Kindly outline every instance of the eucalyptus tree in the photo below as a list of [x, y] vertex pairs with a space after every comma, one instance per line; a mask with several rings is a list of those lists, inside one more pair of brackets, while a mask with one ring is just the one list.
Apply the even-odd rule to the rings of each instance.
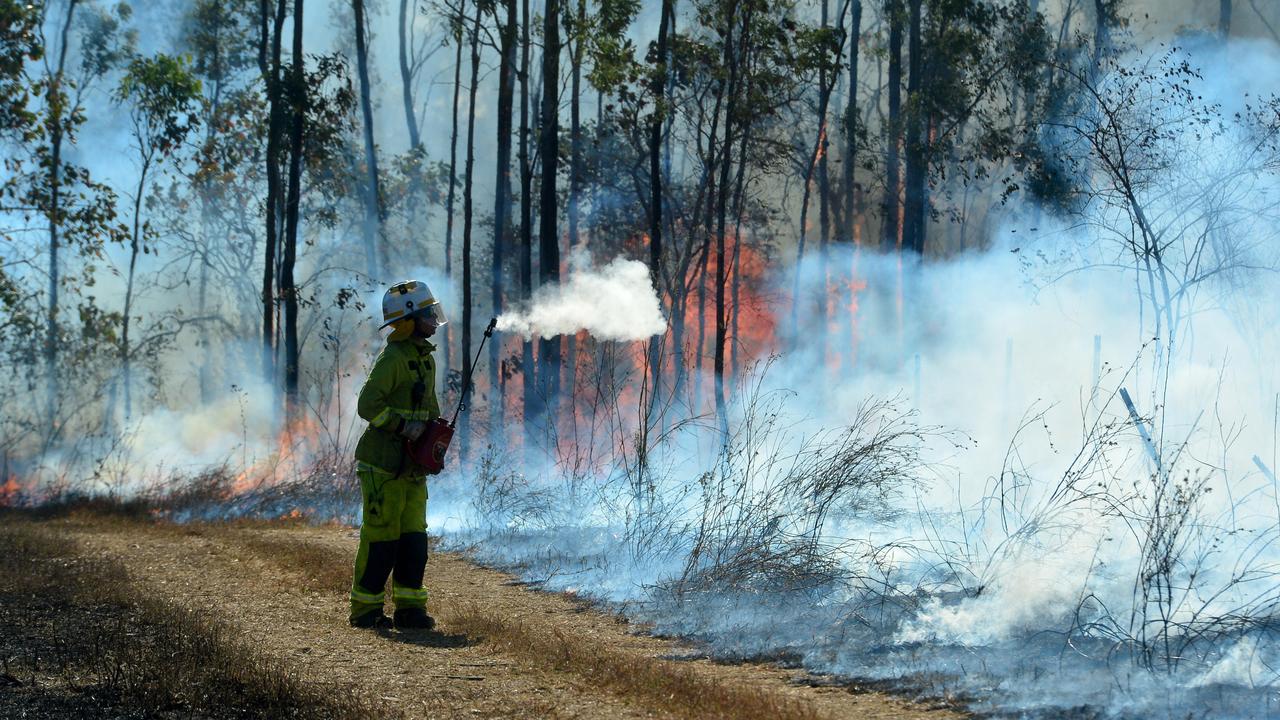
[[[92, 2], [69, 0], [58, 10], [45, 3], [37, 6], [40, 15], [38, 43], [45, 48], [41, 63], [28, 78], [32, 98], [40, 98], [30, 110], [37, 118], [38, 130], [25, 136], [26, 168], [9, 179], [7, 192], [29, 218], [37, 217], [47, 225], [47, 284], [43, 355], [45, 392], [44, 415], [46, 445], [56, 442], [67, 422], [59, 417], [63, 347], [71, 340], [62, 327], [60, 312], [62, 287], [73, 282], [79, 287], [91, 286], [95, 259], [104, 243], [126, 241], [129, 232], [117, 221], [116, 196], [112, 188], [94, 180], [87, 169], [66, 161], [67, 146], [77, 144], [79, 132], [88, 118], [89, 95], [97, 84], [116, 70], [131, 54], [137, 34], [125, 27], [132, 13], [124, 3], [107, 10]], [[78, 283], [63, 274], [63, 246], [76, 250], [87, 262], [80, 266], [81, 276]], [[112, 323], [114, 318], [93, 309], [81, 312], [81, 317]], [[103, 326], [93, 332], [111, 333], [111, 329]], [[57, 39], [50, 40], [46, 31], [53, 30]]]
[[132, 226], [129, 241], [129, 257], [123, 306], [119, 352], [121, 364], [125, 419], [132, 415], [132, 363], [136, 349], [130, 338], [134, 308], [138, 255], [151, 251], [147, 243], [152, 234], [150, 222], [143, 219], [143, 206], [153, 170], [181, 148], [189, 134], [197, 128], [200, 119], [196, 111], [202, 85], [183, 60], [162, 53], [151, 57], [136, 57], [129, 62], [124, 75], [113, 95], [115, 101], [126, 108], [130, 121], [130, 131], [138, 165], [138, 177], [134, 192]]

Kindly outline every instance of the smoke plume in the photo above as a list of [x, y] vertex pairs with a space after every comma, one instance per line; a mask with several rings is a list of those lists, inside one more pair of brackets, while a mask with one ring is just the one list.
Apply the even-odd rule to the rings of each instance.
[[648, 268], [642, 262], [618, 258], [597, 269], [591, 268], [589, 258], [577, 256], [571, 264], [572, 269], [566, 283], [541, 287], [526, 306], [498, 317], [497, 330], [516, 333], [528, 338], [538, 336], [549, 338], [585, 330], [598, 339], [625, 341], [641, 340], [665, 332], [666, 324], [656, 292], [650, 280]]

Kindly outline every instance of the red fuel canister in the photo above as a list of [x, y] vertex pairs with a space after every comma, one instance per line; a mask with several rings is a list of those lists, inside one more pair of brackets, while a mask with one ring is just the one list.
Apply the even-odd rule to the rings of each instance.
[[425, 430], [416, 442], [407, 442], [407, 451], [414, 462], [427, 468], [428, 474], [438, 474], [444, 468], [444, 459], [454, 434], [454, 427], [442, 418], [437, 418], [428, 422]]

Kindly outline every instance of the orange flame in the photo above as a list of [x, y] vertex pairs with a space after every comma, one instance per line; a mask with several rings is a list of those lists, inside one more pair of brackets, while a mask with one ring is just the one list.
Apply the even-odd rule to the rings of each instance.
[[17, 476], [11, 474], [3, 485], [0, 485], [0, 507], [10, 507], [15, 504], [22, 494], [23, 487], [19, 482]]

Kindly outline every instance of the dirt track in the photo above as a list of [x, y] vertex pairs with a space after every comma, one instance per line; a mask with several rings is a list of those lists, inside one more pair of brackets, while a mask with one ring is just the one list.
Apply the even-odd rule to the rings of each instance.
[[703, 660], [677, 661], [667, 658], [689, 654], [675, 642], [635, 634], [624, 621], [595, 611], [564, 596], [528, 591], [501, 573], [477, 567], [455, 555], [433, 552], [428, 570], [430, 609], [440, 622], [438, 631], [424, 634], [376, 633], [348, 628], [344, 589], [357, 535], [350, 528], [290, 526], [175, 526], [83, 519], [48, 521], [57, 534], [74, 539], [84, 555], [120, 562], [144, 592], [223, 622], [265, 655], [285, 662], [305, 681], [349, 687], [403, 710], [406, 717], [556, 717], [595, 718], [740, 716], [738, 712], [687, 701], [723, 692], [739, 703], [775, 705], [793, 717], [936, 719], [958, 717], [950, 711], [926, 707], [895, 696], [797, 682], [797, 672], [764, 665], [720, 665]]

